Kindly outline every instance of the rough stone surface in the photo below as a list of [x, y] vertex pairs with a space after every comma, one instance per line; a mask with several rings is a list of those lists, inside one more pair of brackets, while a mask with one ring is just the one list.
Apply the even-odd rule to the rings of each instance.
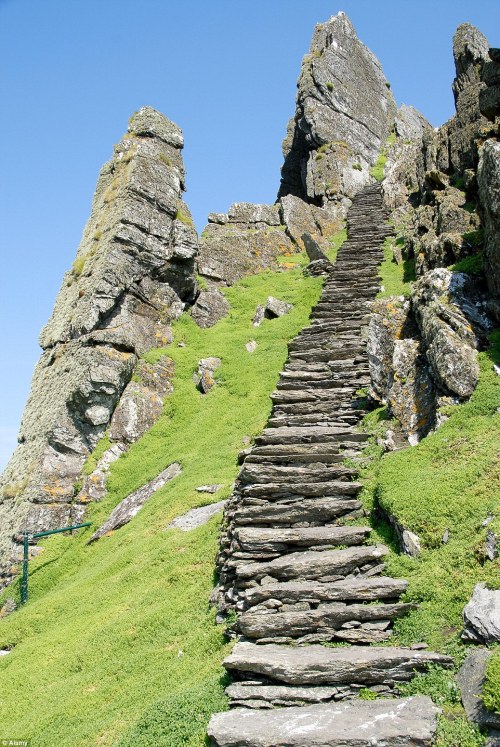
[[463, 637], [478, 642], [487, 644], [500, 642], [500, 590], [491, 590], [487, 588], [484, 583], [480, 583], [475, 586], [473, 594], [471, 599], [464, 609], [463, 613], [464, 625]]
[[481, 698], [487, 663], [491, 653], [485, 649], [478, 648], [470, 650], [462, 666], [457, 675], [457, 680], [461, 693], [461, 697], [468, 719], [481, 727], [500, 729], [500, 714], [496, 714], [486, 709], [483, 704]]
[[220, 320], [229, 314], [230, 304], [222, 293], [216, 289], [200, 292], [191, 311], [191, 315], [200, 328], [208, 328], [213, 326]]
[[271, 296], [270, 295], [267, 299], [264, 312], [265, 317], [270, 318], [274, 318], [279, 317], [285, 315], [291, 311], [293, 307], [293, 305], [280, 300]]
[[478, 173], [479, 194], [484, 211], [485, 231], [485, 241], [484, 256], [486, 276], [491, 293], [500, 297], [500, 143], [493, 140], [488, 140], [483, 147], [479, 164]]
[[90, 538], [89, 543], [90, 543], [130, 522], [150, 497], [172, 479], [181, 473], [181, 469], [179, 464], [173, 463], [147, 484], [121, 501], [112, 512], [107, 520]]
[[441, 388], [462, 397], [469, 397], [477, 383], [479, 372], [477, 360], [477, 351], [481, 338], [490, 327], [490, 322], [471, 300], [467, 292], [471, 280], [468, 275], [443, 269], [436, 269], [427, 273], [417, 281], [412, 295], [413, 307], [425, 348], [425, 354], [430, 365], [433, 377]]
[[238, 642], [224, 664], [228, 670], [262, 676], [292, 685], [331, 685], [355, 683], [368, 686], [375, 683], [402, 682], [411, 679], [414, 670], [423, 671], [432, 663], [450, 667], [452, 660], [448, 657], [431, 652], [389, 647], [366, 647], [328, 648], [318, 645], [312, 645], [305, 648], [297, 647], [285, 647], [274, 644], [261, 645], [245, 642]]
[[[85, 503], [74, 502], [74, 487], [85, 461], [108, 426], [122, 394], [130, 380], [139, 356], [152, 347], [163, 346], [171, 341], [170, 320], [176, 319], [195, 295], [194, 264], [198, 241], [187, 206], [182, 202], [184, 168], [181, 153], [183, 142], [181, 130], [157, 111], [145, 106], [131, 118], [129, 131], [115, 147], [114, 156], [101, 170], [89, 219], [73, 266], [66, 274], [51, 317], [41, 334], [42, 355], [36, 368], [19, 435], [19, 445], [2, 477], [0, 508], [0, 576], [8, 580], [11, 555], [17, 552], [9, 538], [21, 530], [40, 531], [82, 516]], [[137, 392], [129, 388], [121, 413], [137, 404]], [[152, 408], [151, 417], [159, 406], [159, 400]]]
[[410, 744], [414, 747], [431, 747], [435, 733], [437, 710], [429, 698], [420, 696], [398, 700], [384, 700], [373, 702], [344, 703], [335, 705], [317, 704], [302, 708], [292, 707], [263, 712], [252, 709], [239, 708], [213, 716], [208, 727], [208, 734], [212, 738], [214, 747], [307, 747], [366, 747], [377, 744], [386, 747], [403, 747]]
[[380, 151], [387, 139], [396, 111], [395, 103], [377, 59], [358, 39], [350, 20], [341, 11], [327, 22], [316, 27], [309, 54], [304, 58], [298, 84], [296, 112], [288, 127], [288, 132], [283, 144], [284, 162], [279, 196], [292, 195], [323, 205], [330, 201], [339, 201], [346, 196], [351, 197], [370, 180], [369, 167], [376, 162]]
[[215, 515], [223, 511], [226, 501], [220, 501], [216, 503], [192, 509], [168, 524], [167, 528], [176, 528], [185, 531], [189, 531], [205, 524]]

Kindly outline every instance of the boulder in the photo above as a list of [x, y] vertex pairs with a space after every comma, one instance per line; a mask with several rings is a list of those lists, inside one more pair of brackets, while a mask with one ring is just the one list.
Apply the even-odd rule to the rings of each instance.
[[264, 316], [269, 319], [280, 317], [289, 313], [293, 309], [293, 305], [280, 300], [270, 296], [267, 299], [264, 311]]
[[439, 387], [462, 398], [469, 397], [476, 386], [479, 374], [479, 366], [477, 360], [477, 349], [490, 326], [489, 320], [476, 305], [468, 292], [472, 284], [468, 275], [444, 269], [430, 270], [416, 282], [412, 294], [412, 303], [423, 343], [426, 357], [430, 365], [432, 375]]
[[489, 590], [484, 583], [480, 583], [475, 586], [472, 598], [463, 610], [464, 628], [462, 635], [463, 639], [469, 639], [473, 641], [487, 644], [500, 642], [500, 590]]
[[205, 291], [200, 292], [191, 310], [191, 315], [198, 326], [202, 328], [209, 328], [228, 315], [230, 308], [230, 304], [222, 293], [216, 289]]
[[210, 357], [205, 359], [201, 359], [198, 363], [198, 371], [193, 377], [197, 384], [198, 388], [204, 395], [214, 387], [216, 382], [214, 376], [215, 371], [221, 366], [221, 359], [216, 357]]

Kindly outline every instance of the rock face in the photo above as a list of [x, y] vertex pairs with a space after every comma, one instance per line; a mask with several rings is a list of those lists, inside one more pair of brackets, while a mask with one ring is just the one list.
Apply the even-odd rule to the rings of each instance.
[[0, 511], [0, 573], [7, 582], [12, 561], [18, 556], [10, 537], [20, 530], [37, 531], [63, 525], [81, 516], [86, 499], [74, 502], [74, 486], [84, 462], [112, 421], [113, 436], [127, 443], [136, 439], [161, 409], [161, 394], [157, 391], [144, 406], [143, 394], [148, 397], [151, 386], [130, 381], [139, 356], [151, 348], [163, 346], [172, 340], [168, 323], [180, 315], [195, 294], [194, 266], [198, 240], [187, 207], [182, 201], [184, 169], [181, 153], [183, 142], [181, 130], [164, 116], [146, 106], [131, 118], [128, 132], [115, 147], [114, 156], [101, 170], [89, 219], [73, 266], [66, 274], [51, 317], [40, 337], [43, 352], [34, 374], [31, 393], [23, 417], [17, 449], [3, 475]]
[[479, 163], [478, 174], [479, 193], [484, 212], [485, 241], [484, 250], [485, 273], [491, 293], [500, 298], [500, 142], [490, 139], [485, 144], [481, 152], [481, 158]]
[[284, 162], [279, 196], [292, 195], [323, 206], [330, 201], [339, 202], [345, 197], [351, 197], [370, 180], [369, 169], [376, 161], [388, 137], [396, 112], [394, 100], [378, 60], [359, 40], [351, 23], [345, 13], [341, 12], [327, 22], [316, 27], [309, 54], [304, 58], [298, 84], [296, 112], [288, 127], [288, 132], [283, 144]]

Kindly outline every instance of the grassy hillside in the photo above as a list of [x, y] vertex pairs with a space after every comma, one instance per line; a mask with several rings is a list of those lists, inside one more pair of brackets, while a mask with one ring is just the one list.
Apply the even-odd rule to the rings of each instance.
[[[193, 507], [229, 496], [237, 472], [236, 453], [263, 428], [271, 406], [269, 398], [287, 354], [287, 343], [307, 321], [311, 307], [321, 293], [321, 279], [304, 277], [299, 268], [251, 276], [227, 291], [231, 314], [210, 330], [200, 330], [187, 315], [175, 323], [174, 342], [164, 351], [176, 361], [175, 393], [166, 400], [162, 417], [111, 469], [107, 499], [89, 508], [87, 518], [98, 526], [120, 500], [175, 461], [181, 462], [182, 474], [154, 495], [130, 524], [89, 546], [85, 544], [93, 529], [81, 530], [76, 537], [56, 536], [42, 543], [43, 552], [30, 563], [30, 598], [27, 605], [0, 622], [0, 647], [12, 647], [11, 653], [0, 658], [0, 737], [30, 738], [36, 747], [88, 747], [92, 745], [130, 747], [202, 747], [209, 714], [224, 708], [222, 660], [228, 647], [208, 602], [212, 587], [220, 516], [190, 533], [164, 529], [170, 520]], [[206, 395], [199, 394], [191, 377], [200, 358], [219, 355], [223, 364], [217, 372], [218, 386]], [[255, 309], [269, 294], [294, 304], [293, 312], [282, 318], [264, 321], [259, 329], [251, 326]], [[196, 486], [219, 482], [225, 487], [214, 497], [196, 493]], [[253, 338], [258, 345], [254, 353], [248, 353], [244, 345]], [[285, 259], [288, 265], [305, 261], [296, 255]]]

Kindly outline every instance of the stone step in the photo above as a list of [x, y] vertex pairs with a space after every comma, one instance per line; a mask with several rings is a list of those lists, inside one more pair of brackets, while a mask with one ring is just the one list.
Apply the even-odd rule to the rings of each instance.
[[302, 552], [289, 554], [267, 562], [255, 563], [234, 562], [237, 578], [243, 581], [247, 579], [260, 580], [266, 577], [276, 579], [291, 580], [295, 579], [306, 580], [315, 580], [322, 579], [326, 581], [340, 580], [341, 577], [348, 575], [372, 563], [379, 564], [388, 551], [384, 545], [368, 545], [359, 547], [351, 547], [346, 549]]
[[[294, 416], [290, 415], [285, 415], [270, 419], [267, 424], [268, 427], [284, 427], [285, 425], [299, 427], [310, 425], [319, 425], [332, 422], [332, 417], [326, 413], [320, 412], [313, 414], [307, 414]], [[351, 416], [347, 421], [344, 415], [344, 422], [348, 422], [355, 424], [360, 421], [360, 417]], [[341, 420], [337, 416], [336, 421]]]
[[250, 708], [237, 708], [213, 715], [206, 731], [212, 740], [213, 747], [367, 747], [372, 744], [387, 747], [428, 747], [433, 743], [436, 730], [437, 709], [426, 695], [396, 700], [358, 701], [343, 705], [322, 703], [299, 707], [295, 706], [266, 710], [257, 710]]
[[339, 405], [349, 400], [355, 394], [355, 388], [352, 386], [330, 390], [324, 390], [320, 388], [314, 389], [292, 390], [286, 390], [274, 391], [270, 397], [273, 403], [278, 405], [307, 402], [321, 403], [322, 408], [325, 402], [336, 403]]
[[237, 527], [233, 533], [233, 544], [234, 550], [250, 553], [260, 554], [297, 552], [297, 550], [311, 547], [318, 548], [322, 546], [333, 547], [339, 545], [349, 546], [362, 544], [371, 532], [371, 527], [330, 526], [286, 528], [278, 527], [263, 528], [249, 527]]
[[[392, 620], [402, 617], [418, 607], [414, 604], [390, 603], [374, 605], [370, 604], [347, 604], [340, 602], [323, 603], [316, 609], [289, 610], [275, 609], [252, 609], [240, 615], [235, 629], [247, 638], [260, 640], [265, 639], [280, 638], [283, 644], [285, 638], [290, 641], [297, 639], [304, 643], [335, 640], [354, 642], [364, 644], [385, 641], [390, 634], [388, 629]], [[307, 606], [307, 603], [300, 603], [298, 607]]]
[[363, 505], [354, 498], [349, 496], [343, 499], [337, 498], [320, 498], [314, 501], [305, 501], [300, 500], [284, 502], [275, 502], [271, 503], [264, 501], [257, 505], [247, 505], [242, 501], [239, 508], [234, 512], [233, 521], [236, 527], [252, 525], [290, 526], [297, 523], [306, 522], [310, 524], [326, 524], [346, 516], [360, 513]]
[[245, 457], [249, 464], [270, 462], [280, 464], [306, 464], [312, 462], [327, 464], [335, 464], [343, 460], [343, 454], [339, 451], [345, 442], [340, 441], [323, 444], [313, 444], [281, 445], [281, 444], [253, 447]]
[[255, 442], [258, 445], [267, 445], [276, 444], [282, 445], [306, 443], [325, 443], [346, 440], [364, 442], [368, 440], [369, 435], [364, 433], [356, 433], [349, 429], [325, 426], [316, 428], [298, 427], [288, 427], [264, 429], [260, 435], [256, 437]]
[[259, 645], [248, 642], [238, 642], [231, 653], [224, 661], [225, 668], [229, 671], [256, 675], [267, 680], [295, 685], [323, 685], [356, 684], [364, 686], [383, 684], [392, 685], [396, 682], [407, 682], [418, 672], [426, 671], [429, 665], [452, 667], [453, 661], [451, 657], [433, 652], [396, 647], [368, 647], [330, 648], [319, 645], [300, 647], [281, 646], [275, 644]]
[[305, 601], [316, 605], [320, 603], [341, 601], [345, 602], [376, 601], [391, 599], [398, 599], [406, 590], [409, 583], [405, 580], [382, 576], [380, 577], [361, 577], [345, 579], [330, 583], [322, 583], [314, 581], [292, 581], [268, 584], [251, 588], [242, 593], [246, 608], [272, 600], [287, 604], [294, 604]]
[[255, 485], [279, 482], [287, 483], [291, 486], [308, 482], [331, 482], [337, 479], [352, 479], [358, 476], [358, 470], [340, 465], [327, 467], [318, 463], [305, 466], [287, 466], [267, 464], [256, 464], [246, 461], [240, 472], [238, 479], [242, 485], [251, 484]]
[[362, 487], [362, 483], [351, 481], [331, 480], [320, 482], [302, 482], [288, 483], [284, 481], [264, 484], [256, 484], [242, 485], [240, 489], [242, 496], [250, 496], [265, 497], [269, 500], [275, 500], [280, 496], [301, 496], [304, 500], [313, 497], [318, 497], [357, 495], [360, 491]]

